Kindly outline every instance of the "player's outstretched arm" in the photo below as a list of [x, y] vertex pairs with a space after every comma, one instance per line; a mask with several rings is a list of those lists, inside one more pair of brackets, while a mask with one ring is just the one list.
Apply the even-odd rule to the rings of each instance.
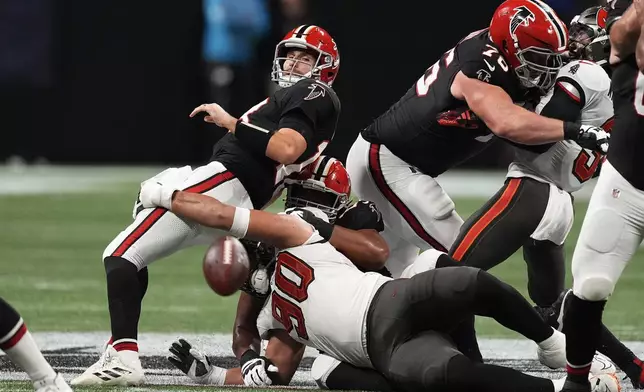
[[479, 116], [493, 133], [498, 136], [519, 144], [534, 145], [556, 142], [566, 139], [574, 140], [583, 147], [601, 152], [606, 152], [608, 148], [608, 141], [610, 136], [599, 127], [591, 127], [541, 116], [514, 104], [511, 98], [502, 88], [468, 77], [460, 71], [456, 76], [451, 87], [452, 94], [455, 98], [465, 100], [469, 108]]
[[372, 271], [377, 271], [384, 267], [386, 261], [389, 256], [389, 249], [387, 243], [377, 231], [372, 229], [358, 230], [354, 230], [335, 225], [332, 232], [329, 242], [349, 259], [357, 266], [365, 270]]
[[140, 194], [141, 202], [144, 208], [161, 207], [170, 210], [176, 215], [181, 216], [208, 227], [224, 230], [239, 238], [247, 238], [263, 242], [281, 249], [291, 248], [305, 243], [313, 233], [313, 228], [308, 224], [297, 217], [283, 214], [279, 215], [263, 211], [241, 208], [225, 204], [209, 196], [181, 191], [169, 186], [165, 186], [153, 180], [142, 183]]

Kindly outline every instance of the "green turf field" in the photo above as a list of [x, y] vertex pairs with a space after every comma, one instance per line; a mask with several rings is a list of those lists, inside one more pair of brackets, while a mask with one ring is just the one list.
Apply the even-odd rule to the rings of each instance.
[[[33, 331], [101, 331], [109, 329], [105, 286], [101, 255], [104, 248], [114, 236], [130, 222], [133, 197], [138, 189], [138, 182], [130, 182], [104, 190], [96, 190], [78, 194], [8, 195], [0, 196], [0, 266], [0, 294], [18, 308]], [[234, 317], [236, 296], [222, 298], [212, 293], [204, 283], [200, 264], [204, 248], [200, 247], [186, 250], [154, 264], [150, 269], [150, 285], [144, 304], [140, 327], [141, 332], [170, 332], [174, 331], [197, 332], [229, 331]], [[639, 252], [624, 274], [613, 297], [608, 305], [605, 320], [619, 337], [629, 340], [642, 340], [644, 336], [644, 307], [638, 305], [644, 280], [644, 253]], [[518, 254], [491, 272], [525, 292], [526, 282], [525, 265]], [[479, 322], [479, 333], [483, 336], [516, 337], [491, 322]], [[456, 199], [456, 206], [461, 215], [465, 218], [483, 203], [484, 199]], [[567, 255], [570, 259], [586, 204], [578, 201], [576, 205], [578, 219], [567, 244]]]

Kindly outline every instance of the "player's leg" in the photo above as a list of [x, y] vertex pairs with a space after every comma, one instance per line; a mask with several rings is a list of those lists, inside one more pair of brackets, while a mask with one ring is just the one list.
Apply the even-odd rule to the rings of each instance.
[[528, 288], [529, 296], [536, 305], [544, 308], [552, 306], [557, 300], [564, 288], [565, 278], [565, 268], [566, 268], [563, 244], [558, 245], [550, 241], [539, 241], [531, 239], [523, 245], [523, 255], [527, 265], [528, 275]]
[[321, 389], [338, 390], [352, 390], [379, 391], [388, 392], [393, 390], [386, 378], [380, 373], [373, 369], [365, 368], [359, 368], [321, 353], [314, 361], [311, 367], [311, 375]]
[[352, 188], [359, 197], [374, 202], [382, 213], [387, 228], [412, 244], [423, 250], [431, 248], [446, 251], [454, 240], [463, 221], [456, 212], [452, 201], [435, 179], [421, 173], [390, 152], [386, 147], [368, 142], [358, 136], [349, 153], [347, 160], [347, 166], [352, 182]]
[[[181, 218], [162, 208], [149, 208], [138, 211], [132, 224], [118, 235], [105, 249], [103, 256], [106, 273], [108, 297], [112, 336], [107, 346], [104, 356], [116, 359], [109, 366], [104, 359], [71, 382], [75, 385], [108, 384], [113, 385], [136, 385], [143, 382], [143, 373], [138, 354], [138, 323], [141, 311], [141, 301], [147, 287], [147, 266], [154, 261], [170, 255], [183, 248], [200, 243], [206, 243], [224, 232], [210, 231], [188, 220]], [[212, 162], [193, 171], [189, 167], [169, 169], [154, 177], [161, 183], [174, 185], [186, 191], [207, 194], [225, 203], [247, 207], [253, 207], [243, 186], [224, 166], [217, 162]], [[123, 371], [113, 371], [116, 367]]]
[[606, 160], [592, 196], [582, 227], [572, 260], [573, 292], [565, 312], [563, 329], [567, 338], [568, 386], [569, 390], [588, 391], [587, 377], [594, 354], [598, 346], [602, 328], [601, 320], [604, 306], [623, 270], [642, 240], [642, 229], [644, 225], [644, 193], [630, 185]]
[[401, 344], [396, 346], [386, 369], [386, 375], [395, 388], [410, 391], [428, 390], [435, 391], [470, 391], [493, 392], [555, 392], [555, 386], [551, 380], [530, 376], [509, 368], [492, 365], [488, 365], [472, 361], [460, 353], [446, 335], [433, 331], [424, 331]]
[[0, 349], [5, 352], [9, 359], [27, 373], [29, 377], [32, 381], [36, 390], [45, 390], [53, 392], [62, 391], [72, 391], [62, 377], [56, 373], [44, 357], [40, 351], [22, 319], [17, 311], [3, 299], [0, 297]]
[[466, 265], [487, 270], [506, 260], [521, 247], [536, 229], [545, 213], [549, 197], [549, 184], [539, 182], [529, 178], [508, 178], [502, 188], [476, 212], [470, 216], [461, 228], [458, 237], [451, 247], [449, 253], [454, 259]]

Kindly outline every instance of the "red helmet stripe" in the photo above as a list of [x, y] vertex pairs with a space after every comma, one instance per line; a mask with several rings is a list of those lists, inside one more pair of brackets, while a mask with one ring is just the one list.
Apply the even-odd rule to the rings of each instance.
[[540, 0], [526, 0], [533, 4], [543, 12], [546, 17], [551, 23], [553, 26], [558, 38], [559, 46], [556, 50], [564, 50], [567, 46], [567, 37], [565, 31], [565, 26], [561, 20], [553, 13], [551, 8]]

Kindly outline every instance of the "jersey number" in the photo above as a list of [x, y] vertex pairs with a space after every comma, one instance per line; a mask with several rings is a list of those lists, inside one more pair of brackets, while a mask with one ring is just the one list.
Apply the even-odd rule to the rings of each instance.
[[[307, 263], [291, 254], [286, 252], [283, 252], [278, 255], [275, 273], [275, 284], [280, 291], [290, 297], [287, 298], [275, 292], [272, 293], [272, 313], [274, 318], [282, 324], [289, 334], [294, 328], [300, 339], [308, 340], [308, 335], [302, 310], [298, 305], [308, 298], [308, 286], [315, 280], [314, 271]], [[296, 325], [292, 324], [294, 320]]]
[[[576, 158], [573, 163], [573, 174], [581, 184], [591, 179], [597, 170], [600, 164], [606, 157], [597, 152], [592, 152], [592, 155], [588, 153], [585, 149], [582, 149]], [[601, 126], [606, 132], [610, 133], [612, 129], [614, 118], [610, 118]], [[589, 163], [592, 157], [592, 163]]]
[[634, 100], [634, 106], [636, 111], [639, 116], [644, 116], [644, 74], [638, 71], [638, 75], [636, 81], [636, 86]]
[[[416, 92], [419, 97], [425, 96], [428, 92], [431, 86], [437, 78], [440, 67], [441, 60], [439, 60], [429, 68], [421, 78], [416, 82]], [[482, 52], [483, 55], [490, 58], [496, 55], [498, 66], [506, 73], [509, 69], [507, 64], [496, 48], [490, 45], [485, 45], [488, 49]], [[454, 58], [454, 52], [455, 48], [453, 48], [444, 54], [445, 67], [448, 67]], [[471, 38], [479, 34], [481, 31], [476, 31], [464, 38], [461, 42]], [[497, 68], [484, 60], [491, 72]]]

